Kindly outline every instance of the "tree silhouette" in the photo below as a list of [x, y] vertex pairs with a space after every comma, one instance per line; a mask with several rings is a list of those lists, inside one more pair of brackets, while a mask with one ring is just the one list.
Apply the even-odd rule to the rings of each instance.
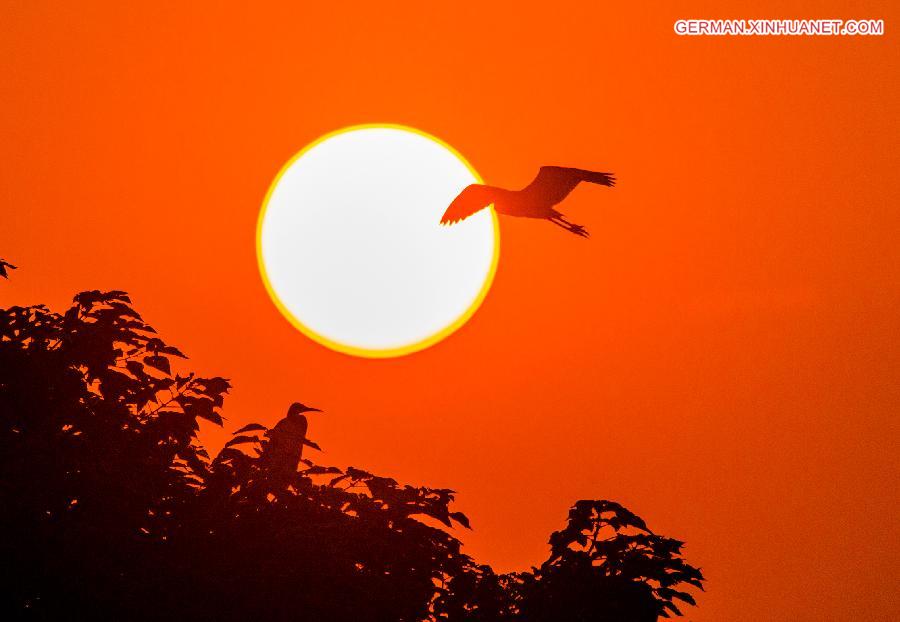
[[696, 604], [691, 594], [675, 589], [683, 584], [702, 589], [703, 577], [699, 570], [687, 564], [679, 554], [684, 543], [652, 533], [642, 519], [617, 503], [605, 500], [581, 500], [570, 509], [567, 527], [550, 535], [551, 555], [540, 567], [528, 572], [497, 575], [487, 566], [470, 566], [452, 579], [448, 593], [437, 598], [436, 609], [449, 620], [514, 620], [522, 622], [583, 621], [610, 622], [652, 622], [661, 617], [682, 614], [674, 600]]
[[680, 555], [684, 543], [652, 533], [643, 520], [619, 504], [605, 500], [580, 500], [570, 509], [567, 527], [550, 535], [551, 557], [531, 575], [523, 575], [520, 590], [522, 621], [579, 620], [651, 622], [671, 614], [681, 615], [675, 599], [694, 605], [694, 599], [689, 593], [675, 589], [683, 583], [702, 589], [703, 576], [699, 570], [687, 564]]
[[[230, 381], [181, 371], [182, 351], [164, 342], [136, 311], [124, 291], [78, 293], [71, 308], [59, 315], [41, 305], [0, 309], [0, 556], [0, 615], [5, 619], [62, 619], [83, 612], [98, 620], [156, 620], [166, 617], [226, 620], [406, 621], [429, 620], [655, 620], [657, 614], [679, 613], [672, 599], [694, 604], [691, 595], [674, 589], [681, 583], [702, 587], [702, 575], [680, 558], [680, 542], [652, 534], [638, 517], [611, 501], [579, 501], [570, 513], [568, 528], [551, 536], [551, 558], [531, 572], [500, 575], [462, 553], [461, 542], [445, 528], [470, 525], [464, 514], [451, 510], [452, 490], [411, 486], [358, 469], [319, 465], [301, 454], [302, 446], [319, 447], [306, 437], [306, 407], [299, 403], [272, 429], [256, 423], [243, 426], [214, 458], [197, 441], [200, 418], [223, 426], [222, 408]], [[14, 266], [0, 259], [0, 277]]]

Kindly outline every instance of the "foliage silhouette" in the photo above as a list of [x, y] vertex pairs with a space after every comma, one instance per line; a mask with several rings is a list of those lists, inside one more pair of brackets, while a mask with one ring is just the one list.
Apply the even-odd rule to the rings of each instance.
[[274, 429], [256, 423], [243, 426], [213, 459], [196, 440], [200, 419], [223, 426], [222, 408], [229, 380], [179, 372], [177, 360], [186, 358], [179, 349], [164, 342], [134, 309], [124, 291], [78, 293], [71, 308], [59, 315], [41, 305], [0, 309], [0, 556], [0, 615], [5, 619], [59, 619], [82, 615], [101, 620], [237, 619], [341, 621], [644, 620], [679, 612], [672, 599], [694, 604], [691, 595], [674, 589], [682, 583], [702, 588], [702, 575], [679, 557], [682, 543], [653, 534], [638, 517], [611, 501], [579, 501], [570, 512], [568, 526], [551, 537], [551, 557], [540, 567], [524, 573], [498, 574], [461, 553], [461, 542], [443, 528], [470, 526], [465, 514], [451, 510], [452, 490], [410, 486], [358, 469], [319, 465], [301, 455], [303, 446], [319, 447], [306, 437], [308, 407], [296, 403]]
[[17, 267], [6, 261], [0, 258], [0, 277], [8, 278], [8, 269], [13, 270], [17, 269]]
[[653, 622], [659, 618], [682, 614], [674, 600], [696, 605], [693, 595], [674, 589], [683, 583], [703, 590], [703, 573], [685, 562], [680, 555], [684, 543], [652, 533], [642, 519], [617, 503], [605, 500], [580, 500], [570, 509], [567, 527], [550, 535], [551, 556], [542, 566], [529, 572], [497, 575], [487, 566], [469, 567], [452, 579], [447, 593], [438, 597], [435, 608], [452, 620], [514, 620], [522, 622], [580, 621], [615, 622]]

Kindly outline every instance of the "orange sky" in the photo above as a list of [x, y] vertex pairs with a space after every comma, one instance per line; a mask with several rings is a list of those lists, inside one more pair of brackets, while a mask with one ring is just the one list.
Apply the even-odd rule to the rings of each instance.
[[[688, 541], [687, 557], [709, 577], [708, 592], [687, 619], [745, 621], [898, 620], [897, 414], [900, 403], [900, 249], [897, 6], [885, 2], [805, 3], [662, 3], [652, 10], [597, 2], [551, 3], [540, 9], [414, 2], [332, 12], [294, 1], [227, 11], [179, 6], [14, 1], [0, 7], [0, 186], [3, 196], [0, 254], [21, 267], [0, 290], [0, 304], [47, 302], [60, 309], [81, 288], [126, 288], [147, 320], [190, 355], [193, 370], [230, 377], [236, 386], [226, 406], [229, 431], [251, 420], [273, 424], [296, 398], [327, 410], [310, 428], [331, 464], [361, 466], [408, 482], [453, 487], [476, 530], [463, 534], [470, 553], [504, 571], [544, 560], [548, 533], [562, 524], [570, 501], [587, 497], [615, 498], [647, 519], [653, 529]], [[331, 129], [371, 121], [412, 125], [452, 143], [492, 185], [522, 186], [543, 163], [614, 170], [621, 181], [615, 191], [578, 190], [565, 211], [594, 234], [585, 242], [544, 223], [503, 219], [500, 269], [484, 305], [464, 328], [434, 348], [399, 360], [363, 360], [327, 351], [295, 331], [269, 301], [257, 272], [253, 234], [261, 199], [280, 166], [305, 144]], [[691, 38], [674, 36], [672, 22], [683, 17], [828, 17], [885, 19], [886, 36], [866, 38]], [[204, 428], [205, 440], [217, 447], [224, 432]]]

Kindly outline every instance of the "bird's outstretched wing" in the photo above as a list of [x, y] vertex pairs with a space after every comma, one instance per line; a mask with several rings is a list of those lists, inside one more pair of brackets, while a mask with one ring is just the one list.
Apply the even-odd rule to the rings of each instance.
[[495, 192], [493, 188], [478, 184], [472, 184], [463, 189], [460, 193], [451, 203], [441, 218], [441, 224], [453, 224], [462, 220], [468, 217], [493, 203], [495, 199]]
[[615, 178], [612, 173], [596, 172], [582, 169], [553, 166], [545, 166], [540, 169], [538, 174], [532, 182], [521, 191], [553, 205], [562, 201], [580, 182], [587, 182], [613, 187], [615, 183]]

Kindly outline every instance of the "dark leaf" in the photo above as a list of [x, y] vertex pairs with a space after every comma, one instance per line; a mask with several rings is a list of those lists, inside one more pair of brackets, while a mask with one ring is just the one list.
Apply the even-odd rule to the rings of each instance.
[[8, 262], [4, 260], [0, 259], [0, 277], [8, 278], [8, 274], [7, 267], [11, 270], [17, 269], [17, 267]]
[[241, 435], [235, 437], [227, 442], [224, 447], [231, 447], [235, 445], [251, 442], [260, 442], [260, 440], [256, 437], [245, 435]]
[[179, 349], [173, 346], [165, 346], [160, 350], [164, 353], [170, 355], [175, 356], [186, 359], [188, 357], [182, 353]]
[[471, 528], [469, 520], [466, 515], [461, 512], [450, 512], [449, 517], [458, 522], [468, 529], [472, 529]]
[[167, 357], [155, 355], [157, 356], [147, 356], [143, 359], [146, 364], [167, 374], [171, 374], [170, 364]]
[[269, 429], [264, 426], [256, 423], [253, 423], [246, 425], [239, 429], [233, 432], [233, 434], [240, 434], [244, 432], [253, 431], [265, 431]]

